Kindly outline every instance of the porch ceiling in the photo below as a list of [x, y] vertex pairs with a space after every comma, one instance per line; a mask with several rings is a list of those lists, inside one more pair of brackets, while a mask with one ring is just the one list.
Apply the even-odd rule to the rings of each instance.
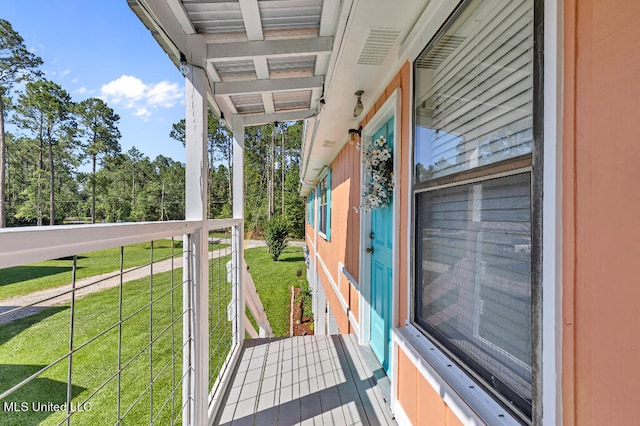
[[246, 126], [279, 121], [307, 119], [303, 151], [302, 180], [315, 183], [324, 166], [329, 164], [346, 142], [348, 129], [357, 125], [361, 118], [352, 117], [356, 90], [364, 90], [365, 112], [398, 68], [400, 46], [430, 0], [404, 0], [401, 6], [387, 0], [127, 0], [131, 8], [149, 29], [178, 68], [182, 54], [191, 65], [205, 68], [211, 87], [209, 101], [216, 113], [222, 112], [229, 118], [236, 114], [243, 116]]
[[334, 41], [339, 1], [333, 0], [128, 0], [130, 7], [144, 23], [179, 68], [181, 54], [185, 56], [188, 63], [205, 68], [212, 88], [209, 100], [216, 112], [224, 112], [227, 117], [237, 114], [244, 115], [248, 126], [270, 122], [303, 119], [313, 116], [317, 113]]

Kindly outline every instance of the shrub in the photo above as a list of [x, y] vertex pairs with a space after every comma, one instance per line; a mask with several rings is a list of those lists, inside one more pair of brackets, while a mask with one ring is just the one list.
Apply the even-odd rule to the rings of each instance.
[[275, 217], [266, 223], [264, 231], [264, 240], [267, 244], [268, 250], [273, 260], [277, 261], [288, 244], [289, 225], [283, 218]]

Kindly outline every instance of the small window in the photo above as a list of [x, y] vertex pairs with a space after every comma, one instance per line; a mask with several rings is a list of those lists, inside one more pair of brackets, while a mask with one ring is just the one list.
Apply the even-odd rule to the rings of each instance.
[[311, 225], [313, 227], [315, 224], [315, 191], [311, 191], [307, 199], [307, 223]]
[[319, 209], [319, 226], [318, 231], [324, 236], [327, 241], [329, 241], [331, 237], [331, 170], [330, 168], [327, 174], [320, 182], [318, 187]]

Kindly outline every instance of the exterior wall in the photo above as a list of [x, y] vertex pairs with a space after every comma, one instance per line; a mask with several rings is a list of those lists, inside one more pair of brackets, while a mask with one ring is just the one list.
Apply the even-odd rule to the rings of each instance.
[[462, 423], [455, 415], [434, 389], [418, 371], [415, 366], [403, 352], [399, 349], [398, 358], [398, 399], [401, 401], [403, 409], [409, 421], [415, 425], [423, 425], [462, 426]]
[[[409, 311], [407, 304], [410, 283], [408, 273], [411, 259], [409, 249], [409, 203], [411, 179], [410, 150], [410, 141], [411, 93], [412, 89], [410, 75], [411, 65], [407, 62], [402, 67], [378, 99], [361, 124], [363, 128], [374, 116], [396, 89], [400, 88], [402, 100], [401, 117], [401, 137], [395, 141], [396, 156], [399, 154], [401, 174], [397, 177], [396, 188], [400, 201], [400, 213], [397, 247], [399, 253], [397, 297], [398, 305], [395, 327], [403, 327], [408, 319]], [[410, 422], [415, 425], [462, 425], [462, 423], [444, 401], [438, 392], [431, 386], [402, 349], [398, 347], [397, 352], [396, 378], [392, 384], [396, 390], [397, 402]]]
[[407, 301], [409, 285], [409, 280], [407, 274], [410, 258], [408, 251], [409, 227], [408, 219], [409, 195], [409, 190], [411, 183], [410, 148], [410, 124], [411, 108], [410, 104], [412, 87], [410, 76], [411, 64], [407, 61], [398, 72], [376, 101], [373, 108], [368, 111], [360, 126], [364, 128], [368, 122], [372, 120], [376, 113], [397, 88], [401, 88], [402, 105], [401, 114], [401, 136], [395, 143], [395, 155], [399, 156], [401, 175], [396, 177], [396, 191], [398, 191], [400, 208], [399, 213], [399, 220], [400, 224], [398, 232], [399, 236], [397, 243], [397, 248], [399, 256], [397, 298], [399, 302], [396, 326], [403, 326], [408, 318], [408, 312]]
[[[352, 313], [352, 318], [357, 319], [358, 305], [357, 290], [340, 270], [339, 265], [343, 265], [350, 275], [358, 281], [359, 263], [359, 214], [353, 207], [359, 205], [360, 195], [360, 153], [354, 145], [346, 144], [330, 166], [332, 174], [331, 211], [331, 241], [326, 241], [322, 236], [318, 236], [317, 247], [317, 254], [319, 259], [316, 263], [318, 278], [324, 289], [329, 306], [335, 318], [341, 333], [351, 333], [355, 330], [348, 320], [348, 313], [340, 301], [344, 302]], [[307, 239], [313, 232], [313, 228], [307, 225]], [[341, 299], [335, 291], [332, 282], [338, 289]]]
[[566, 0], [565, 5], [563, 163], [563, 377], [563, 419], [565, 425], [616, 424], [637, 424], [640, 420], [637, 408], [637, 396], [640, 392], [640, 318], [638, 305], [640, 298], [640, 280], [637, 266], [640, 255], [640, 200], [637, 183], [640, 173], [640, 144], [638, 140], [640, 101], [640, 3], [622, 0]]

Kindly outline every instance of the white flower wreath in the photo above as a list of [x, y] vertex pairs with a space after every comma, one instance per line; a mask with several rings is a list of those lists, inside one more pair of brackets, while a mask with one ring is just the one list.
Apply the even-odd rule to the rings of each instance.
[[363, 153], [364, 157], [364, 163], [368, 178], [363, 195], [363, 202], [362, 207], [367, 213], [377, 209], [385, 207], [391, 203], [393, 190], [393, 162], [392, 153], [385, 137], [381, 135], [380, 137], [374, 140], [369, 148]]

